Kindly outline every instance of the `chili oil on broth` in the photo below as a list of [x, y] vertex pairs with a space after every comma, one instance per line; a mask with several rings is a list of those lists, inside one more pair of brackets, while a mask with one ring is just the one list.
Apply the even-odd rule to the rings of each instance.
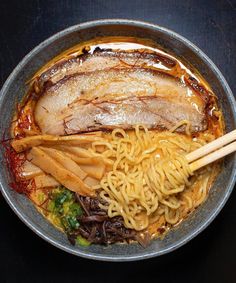
[[[97, 49], [106, 50], [130, 52], [137, 51], [141, 53], [157, 53], [160, 57], [160, 61], [152, 65], [143, 66], [180, 79], [182, 84], [188, 84], [193, 86], [197, 84], [200, 85], [199, 96], [206, 95], [210, 97], [208, 104], [205, 110], [208, 128], [201, 132], [193, 133], [189, 135], [182, 133], [177, 134], [184, 139], [182, 140], [196, 141], [200, 140], [202, 144], [210, 141], [222, 135], [224, 131], [224, 123], [222, 113], [219, 109], [217, 103], [217, 99], [213, 93], [209, 85], [201, 76], [190, 64], [178, 59], [172, 54], [168, 53], [155, 43], [148, 40], [134, 38], [118, 37], [109, 37], [105, 38], [99, 38], [92, 41], [77, 45], [57, 56], [40, 69], [29, 81], [29, 91], [18, 107], [12, 128], [12, 134], [14, 138], [19, 138], [41, 134], [41, 131], [35, 120], [34, 111], [38, 98], [41, 94], [38, 79], [52, 67], [60, 64], [70, 59], [76, 58], [85, 54], [93, 54]], [[176, 226], [201, 204], [205, 200], [214, 181], [220, 170], [220, 163], [215, 163], [200, 170], [190, 178], [190, 184], [184, 192], [177, 196], [181, 203], [178, 221], [172, 224], [167, 222], [163, 214], [159, 215], [152, 215], [149, 220], [149, 225], [143, 231], [139, 232], [141, 234], [148, 231], [152, 238], [164, 235], [171, 228]], [[44, 207], [44, 202], [47, 203], [51, 189], [49, 186], [47, 189], [31, 190], [30, 197], [35, 204], [37, 209], [54, 225], [58, 228], [62, 230], [60, 222], [56, 216]], [[151, 129], [153, 135], [163, 133], [163, 129]], [[102, 134], [109, 140], [112, 132], [107, 131]], [[127, 133], [132, 135], [135, 130], [126, 130]], [[192, 93], [189, 93], [190, 98]]]

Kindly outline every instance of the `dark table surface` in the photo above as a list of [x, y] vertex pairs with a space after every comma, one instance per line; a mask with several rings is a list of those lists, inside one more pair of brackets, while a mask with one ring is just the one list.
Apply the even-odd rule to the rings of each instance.
[[[182, 248], [167, 255], [145, 261], [126, 263], [108, 263], [91, 261], [73, 256], [61, 251], [45, 242], [37, 236], [19, 220], [0, 195], [0, 202], [1, 227], [0, 232], [0, 282], [72, 282], [114, 282], [133, 281], [146, 281], [150, 280], [170, 282], [236, 282], [236, 192], [234, 191], [226, 205], [218, 217], [204, 232]], [[141, 0], [130, 0], [96, 1], [84, 0], [80, 1], [60, 0], [54, 1], [0, 0], [0, 88], [12, 70], [24, 56], [33, 48], [48, 37], [61, 30], [72, 25], [86, 21], [104, 18], [125, 18], [142, 20], [152, 22], [171, 29], [183, 35], [203, 50], [217, 65], [227, 80], [234, 93], [236, 94], [236, 0], [223, 1], [215, 0], [184, 0], [180, 1], [168, 0], [149, 1]]]

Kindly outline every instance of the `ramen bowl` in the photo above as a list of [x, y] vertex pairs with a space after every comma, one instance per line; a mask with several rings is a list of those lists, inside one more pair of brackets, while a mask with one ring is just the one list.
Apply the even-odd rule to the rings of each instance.
[[[71, 27], [56, 34], [43, 42], [28, 54], [18, 65], [11, 74], [5, 83], [1, 91], [0, 100], [0, 127], [1, 133], [7, 133], [10, 126], [16, 103], [21, 100], [27, 90], [25, 82], [31, 78], [38, 69], [61, 52], [75, 45], [98, 37], [117, 36], [129, 36], [152, 40], [168, 52], [175, 54], [176, 57], [188, 62], [192, 65], [194, 69], [197, 69], [210, 85], [219, 100], [219, 105], [223, 112], [225, 120], [226, 132], [236, 128], [236, 104], [232, 93], [227, 83], [221, 73], [210, 59], [198, 48], [186, 39], [172, 31], [159, 26], [147, 23], [129, 20], [117, 20], [102, 20], [84, 23]], [[224, 159], [222, 169], [209, 193], [207, 200], [176, 228], [171, 230], [163, 239], [158, 239], [152, 240], [149, 246], [145, 248], [135, 243], [129, 244], [116, 244], [108, 246], [97, 245], [93, 245], [86, 247], [71, 246], [66, 236], [52, 225], [40, 214], [29, 200], [23, 195], [18, 194], [10, 188], [11, 177], [5, 164], [3, 152], [2, 151], [0, 157], [1, 159], [2, 169], [0, 173], [0, 182], [2, 194], [13, 210], [25, 224], [41, 237], [53, 245], [65, 251], [75, 255], [92, 259], [107, 261], [128, 261], [145, 259], [161, 255], [172, 251], [180, 247], [192, 239], [206, 228], [212, 221], [220, 211], [226, 202], [233, 188], [236, 177], [236, 162], [234, 154]]]

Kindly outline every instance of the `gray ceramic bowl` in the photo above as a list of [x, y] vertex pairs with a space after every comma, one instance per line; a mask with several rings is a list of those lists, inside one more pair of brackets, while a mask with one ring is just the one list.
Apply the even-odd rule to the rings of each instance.
[[[161, 27], [147, 23], [127, 20], [101, 20], [77, 25], [60, 32], [43, 42], [32, 51], [22, 60], [9, 77], [1, 90], [0, 101], [0, 129], [1, 135], [9, 126], [15, 106], [16, 100], [20, 101], [26, 91], [25, 83], [39, 68], [56, 55], [66, 49], [78, 43], [92, 39], [99, 36], [132, 36], [151, 39], [178, 56], [190, 62], [205, 78], [210, 84], [219, 99], [219, 103], [224, 112], [226, 125], [226, 132], [236, 128], [236, 107], [233, 95], [227, 83], [221, 73], [209, 58], [200, 50], [185, 38], [171, 31]], [[20, 195], [11, 190], [9, 186], [10, 177], [6, 167], [4, 165], [2, 152], [0, 156], [2, 165], [0, 176], [1, 190], [3, 195], [13, 210], [25, 224], [41, 237], [50, 243], [67, 252], [86, 258], [108, 261], [126, 261], [139, 260], [161, 255], [173, 251], [186, 243], [207, 227], [220, 211], [228, 198], [233, 188], [235, 182], [236, 168], [236, 162], [234, 154], [225, 159], [223, 168], [214, 185], [206, 202], [198, 209], [185, 221], [179, 225], [177, 229], [173, 230], [162, 240], [159, 239], [152, 241], [151, 245], [145, 249], [136, 244], [126, 245], [115, 244], [107, 247], [95, 245], [85, 248], [71, 246], [64, 234], [58, 231], [51, 225], [39, 214], [31, 203], [22, 195]]]

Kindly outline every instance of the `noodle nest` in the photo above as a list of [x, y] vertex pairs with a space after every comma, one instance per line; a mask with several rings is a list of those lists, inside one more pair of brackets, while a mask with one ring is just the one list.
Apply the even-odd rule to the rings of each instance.
[[[101, 202], [100, 207], [107, 211], [109, 217], [122, 216], [126, 227], [140, 231], [146, 228], [161, 217], [165, 223], [173, 225], [180, 221], [183, 213], [183, 205], [189, 208], [193, 207], [192, 199], [185, 193], [191, 186], [192, 182], [190, 177], [192, 173], [185, 157], [186, 154], [202, 146], [209, 140], [214, 139], [209, 134], [203, 138], [197, 138], [193, 139], [189, 134], [189, 124], [185, 121], [175, 127], [170, 131], [156, 132], [158, 131], [150, 131], [145, 127], [141, 125], [137, 125], [133, 131], [125, 131], [122, 129], [116, 129], [102, 141], [94, 142], [89, 150], [96, 156], [100, 156], [110, 162], [112, 168], [102, 179], [99, 185], [94, 187], [97, 191]], [[202, 202], [206, 196], [208, 177], [206, 177], [202, 183], [202, 187], [198, 190], [198, 204]], [[174, 132], [178, 127], [186, 125], [186, 135]]]

